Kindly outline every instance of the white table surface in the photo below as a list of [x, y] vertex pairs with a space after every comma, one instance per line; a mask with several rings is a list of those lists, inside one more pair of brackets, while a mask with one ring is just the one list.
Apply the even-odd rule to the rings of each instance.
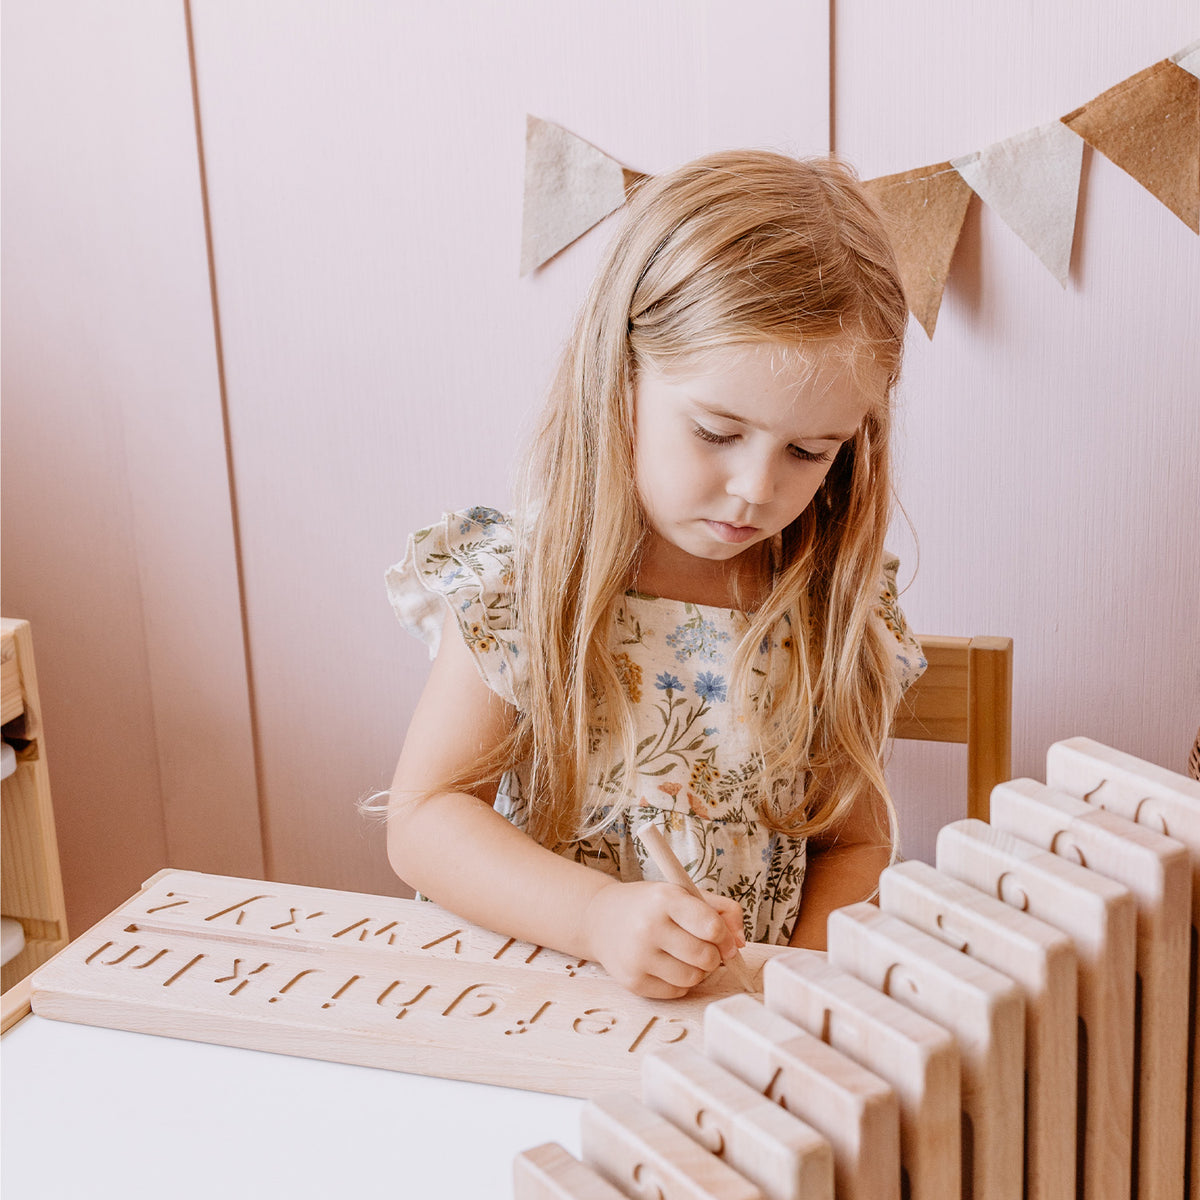
[[580, 1100], [57, 1022], [29, 1015], [0, 1040], [0, 1092], [2, 1096], [0, 1183], [4, 1200], [58, 1200], [248, 1198], [360, 1197], [487, 1200], [510, 1197], [512, 1160], [520, 1150], [555, 1140], [578, 1157]]

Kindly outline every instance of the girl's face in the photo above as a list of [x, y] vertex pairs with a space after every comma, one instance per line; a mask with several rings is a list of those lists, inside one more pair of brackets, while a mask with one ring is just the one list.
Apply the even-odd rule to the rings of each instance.
[[720, 577], [722, 567], [775, 536], [798, 517], [812, 500], [842, 445], [857, 432], [872, 400], [852, 379], [844, 358], [827, 352], [814, 361], [804, 361], [794, 349], [764, 344], [730, 347], [709, 353], [696, 363], [665, 373], [642, 370], [635, 391], [635, 468], [639, 498], [651, 533], [643, 560], [641, 583], [679, 580], [675, 587]]

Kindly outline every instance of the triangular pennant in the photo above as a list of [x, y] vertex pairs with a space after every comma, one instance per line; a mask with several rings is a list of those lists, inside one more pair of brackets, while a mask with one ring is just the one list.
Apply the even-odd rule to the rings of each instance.
[[1200, 78], [1166, 59], [1107, 90], [1088, 104], [1063, 117], [1063, 122], [1151, 192], [1194, 231], [1200, 233]]
[[1171, 61], [1193, 75], [1200, 78], [1200, 41], [1196, 41], [1170, 57]]
[[953, 165], [972, 189], [1030, 247], [1062, 285], [1066, 284], [1074, 235], [1084, 143], [1078, 135], [1059, 121], [1011, 137], [972, 155], [953, 161]]
[[932, 339], [951, 260], [962, 229], [972, 192], [958, 172], [948, 162], [865, 181], [864, 186], [877, 205], [891, 239], [910, 311]]
[[559, 125], [527, 115], [523, 219], [520, 275], [536, 269], [623, 204], [628, 191], [644, 178]]

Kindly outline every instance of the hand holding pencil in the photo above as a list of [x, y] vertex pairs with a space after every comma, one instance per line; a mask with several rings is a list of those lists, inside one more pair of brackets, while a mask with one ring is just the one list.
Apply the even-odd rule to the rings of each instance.
[[[702, 892], [687, 873], [663, 837], [661, 831], [653, 824], [645, 824], [638, 830], [637, 835], [647, 853], [667, 881], [682, 887], [697, 898], [703, 898]], [[724, 964], [746, 992], [753, 994], [761, 990], [754, 987], [750, 971], [738, 951]]]

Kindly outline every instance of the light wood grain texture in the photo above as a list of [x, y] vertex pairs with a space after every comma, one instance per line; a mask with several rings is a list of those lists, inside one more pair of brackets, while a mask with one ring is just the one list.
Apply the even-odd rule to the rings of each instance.
[[709, 1057], [812, 1126], [830, 1142], [834, 1155], [836, 1194], [840, 1200], [900, 1200], [899, 1108], [895, 1093], [883, 1080], [752, 998], [742, 995], [708, 1005], [704, 1020], [705, 1050]]
[[597, 1097], [584, 1108], [580, 1121], [583, 1158], [607, 1179], [628, 1194], [654, 1200], [763, 1200], [761, 1191], [710, 1152], [632, 1096], [624, 1093], [611, 1093]]
[[1066, 934], [917, 860], [889, 867], [880, 878], [880, 908], [1016, 981], [1025, 995], [1025, 1126], [1026, 1200], [1073, 1200], [1076, 1193], [1077, 1019], [1077, 963], [1074, 945]]
[[4, 656], [6, 685], [12, 694], [6, 698], [5, 735], [17, 749], [17, 770], [0, 783], [0, 912], [21, 922], [25, 940], [23, 949], [0, 969], [0, 986], [5, 992], [67, 944], [67, 920], [36, 667], [29, 621], [4, 619], [0, 621], [0, 653]]
[[0, 998], [0, 1033], [4, 1032], [31, 1013], [31, 979], [26, 977], [4, 992]]
[[1188, 1010], [1190, 1018], [1187, 1059], [1189, 1106], [1188, 1147], [1188, 1185], [1191, 1196], [1200, 1197], [1200, 1075], [1196, 1063], [1196, 1048], [1200, 1041], [1200, 842], [1200, 782], [1087, 738], [1077, 737], [1051, 744], [1046, 755], [1046, 784], [1174, 839], [1187, 846], [1192, 868], [1191, 896], [1190, 983]]
[[[702, 898], [702, 893], [673, 852], [658, 827], [647, 823], [638, 830], [637, 835], [654, 863], [667, 881], [682, 887], [695, 897]], [[762, 992], [761, 986], [757, 986], [739, 951], [725, 965], [746, 993]]]
[[513, 1177], [513, 1200], [627, 1200], [623, 1194], [590, 1167], [576, 1159], [561, 1146], [551, 1142], [523, 1151], [514, 1158]]
[[906, 692], [894, 723], [893, 736], [898, 738], [963, 743], [967, 744], [967, 815], [986, 820], [988, 799], [992, 786], [1009, 778], [1011, 758], [1012, 667], [1013, 646], [1012, 638], [922, 636], [919, 640], [928, 664], [925, 672]]
[[6, 635], [0, 642], [0, 723], [6, 724], [20, 715], [24, 708], [19, 665], [17, 659], [15, 640]]
[[[167, 870], [40, 970], [33, 981], [33, 1008], [40, 1016], [567, 1095], [588, 1096], [614, 1086], [636, 1087], [641, 1057], [654, 1048], [699, 1037], [704, 1004], [729, 992], [733, 981], [718, 971], [683, 1000], [652, 1002], [626, 993], [600, 967], [467, 924], [429, 903]], [[752, 945], [747, 957], [759, 963], [777, 949]]]
[[1128, 887], [1137, 905], [1136, 967], [1138, 992], [1135, 1030], [1138, 1077], [1133, 1122], [1136, 1174], [1131, 1186], [1140, 1200], [1178, 1200], [1178, 1181], [1183, 1178], [1187, 1119], [1187, 1056], [1179, 1051], [1187, 1042], [1190, 954], [1191, 866], [1183, 844], [1031, 780], [1014, 780], [993, 790], [992, 825]]
[[961, 1051], [963, 1134], [963, 1190], [978, 1200], [1000, 1200], [1020, 1193], [1023, 1167], [1023, 1111], [1024, 1021], [1023, 996], [1011, 980], [869, 904], [858, 904], [834, 911], [829, 920], [829, 963], [852, 974], [954, 1032]]
[[642, 1094], [644, 1102], [760, 1188], [766, 1200], [833, 1200], [833, 1155], [829, 1143], [807, 1124], [693, 1048], [682, 1045], [647, 1055], [642, 1066]]
[[960, 1058], [958, 1044], [950, 1032], [851, 975], [832, 966], [822, 953], [799, 951], [773, 959], [764, 970], [766, 1005], [876, 1074], [895, 1090], [899, 1104], [903, 1195], [909, 1200], [942, 1200], [957, 1193], [961, 1186], [961, 1139]]
[[975, 820], [951, 823], [938, 834], [937, 869], [1065, 931], [1074, 940], [1079, 966], [1080, 1061], [1081, 1065], [1077, 1151], [1082, 1154], [1085, 1200], [1129, 1200], [1132, 1144], [1136, 911], [1133, 897], [1125, 887]]

